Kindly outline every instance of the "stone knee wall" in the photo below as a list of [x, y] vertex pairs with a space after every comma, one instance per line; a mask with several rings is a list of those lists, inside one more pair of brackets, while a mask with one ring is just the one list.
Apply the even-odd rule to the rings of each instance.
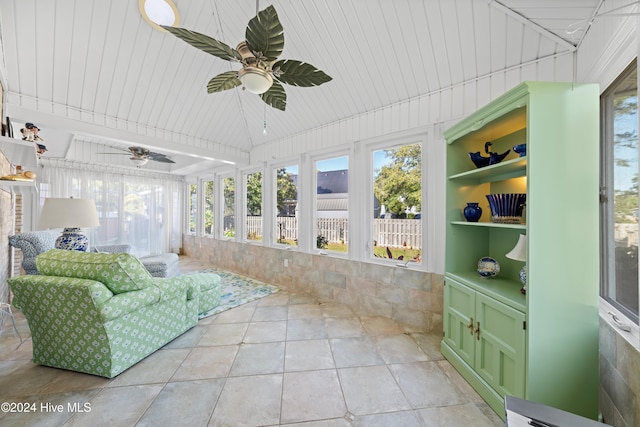
[[185, 255], [198, 259], [213, 267], [224, 269], [281, 287], [294, 292], [309, 292], [323, 299], [345, 303], [361, 314], [374, 315], [389, 317], [408, 327], [423, 331], [441, 331], [443, 306], [443, 276], [413, 269], [369, 263], [248, 244], [225, 241], [210, 238], [185, 235], [183, 239], [183, 248]]

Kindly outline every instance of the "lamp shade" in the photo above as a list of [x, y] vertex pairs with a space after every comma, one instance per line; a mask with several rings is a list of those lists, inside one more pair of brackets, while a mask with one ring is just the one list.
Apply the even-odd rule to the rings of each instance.
[[510, 259], [518, 261], [526, 262], [527, 256], [527, 242], [526, 235], [521, 234], [518, 241], [513, 249], [508, 253], [505, 256]]
[[96, 227], [100, 225], [95, 204], [92, 199], [60, 198], [46, 198], [43, 206], [38, 225], [39, 229], [54, 228], [75, 228]]

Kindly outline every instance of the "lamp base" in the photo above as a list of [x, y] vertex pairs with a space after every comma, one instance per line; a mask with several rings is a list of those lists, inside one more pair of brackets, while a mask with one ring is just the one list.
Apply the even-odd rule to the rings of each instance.
[[521, 292], [522, 294], [526, 294], [526, 277], [527, 273], [526, 268], [526, 266], [527, 265], [523, 266], [519, 273], [519, 277], [523, 285], [522, 289], [521, 287]]
[[82, 232], [80, 228], [64, 228], [63, 232], [56, 240], [55, 244], [55, 248], [59, 249], [68, 250], [86, 251], [88, 247], [89, 241], [87, 236]]

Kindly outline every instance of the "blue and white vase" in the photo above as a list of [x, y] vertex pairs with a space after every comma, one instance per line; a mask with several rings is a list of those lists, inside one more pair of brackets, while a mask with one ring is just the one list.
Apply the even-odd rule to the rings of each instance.
[[81, 228], [64, 228], [62, 234], [56, 239], [55, 246], [58, 249], [70, 250], [85, 251], [87, 250], [89, 242], [87, 236], [83, 234]]
[[482, 214], [482, 209], [477, 202], [469, 202], [463, 210], [463, 214], [465, 218], [468, 222], [478, 222]]

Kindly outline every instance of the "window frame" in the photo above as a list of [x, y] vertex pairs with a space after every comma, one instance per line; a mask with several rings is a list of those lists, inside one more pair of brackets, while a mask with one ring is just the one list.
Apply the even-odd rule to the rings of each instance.
[[[242, 235], [241, 241], [246, 243], [255, 244], [262, 244], [266, 241], [265, 230], [266, 230], [265, 225], [265, 173], [263, 168], [252, 168], [250, 169], [242, 170], [241, 174], [242, 186], [242, 193], [241, 203], [242, 223], [240, 227], [236, 220], [236, 237], [238, 232], [241, 227]], [[261, 211], [262, 215], [261, 236], [261, 240], [253, 240], [248, 238], [247, 222], [248, 212], [248, 177], [256, 173], [262, 173], [261, 186]], [[236, 180], [236, 200], [237, 198], [237, 182]]]
[[278, 192], [277, 179], [277, 170], [292, 166], [296, 166], [298, 171], [297, 176], [298, 185], [296, 186], [297, 194], [297, 199], [296, 201], [298, 213], [300, 213], [302, 208], [300, 200], [300, 195], [302, 190], [301, 173], [301, 164], [300, 157], [289, 161], [279, 161], [270, 165], [269, 169], [270, 173], [271, 191], [265, 194], [265, 203], [269, 203], [270, 208], [269, 212], [270, 218], [270, 233], [271, 239], [268, 243], [274, 247], [287, 250], [299, 250], [300, 246], [301, 229], [300, 224], [300, 217], [298, 214], [298, 228], [296, 234], [298, 238], [298, 243], [294, 246], [289, 245], [278, 242], [279, 236], [278, 221], [277, 190]]
[[[614, 218], [613, 207], [613, 194], [614, 164], [613, 145], [608, 136], [612, 130], [613, 119], [611, 111], [608, 107], [610, 96], [614, 94], [619, 84], [624, 81], [636, 70], [637, 74], [637, 57], [602, 91], [600, 99], [601, 120], [600, 133], [601, 159], [600, 170], [601, 190], [600, 223], [601, 255], [600, 302], [599, 313], [601, 317], [619, 332], [623, 338], [636, 348], [640, 350], [640, 335], [639, 316], [620, 304], [613, 298], [608, 295], [608, 289], [613, 275], [612, 271], [615, 264], [615, 255], [612, 250], [609, 240], [613, 231]], [[637, 287], [640, 287], [640, 279]]]

